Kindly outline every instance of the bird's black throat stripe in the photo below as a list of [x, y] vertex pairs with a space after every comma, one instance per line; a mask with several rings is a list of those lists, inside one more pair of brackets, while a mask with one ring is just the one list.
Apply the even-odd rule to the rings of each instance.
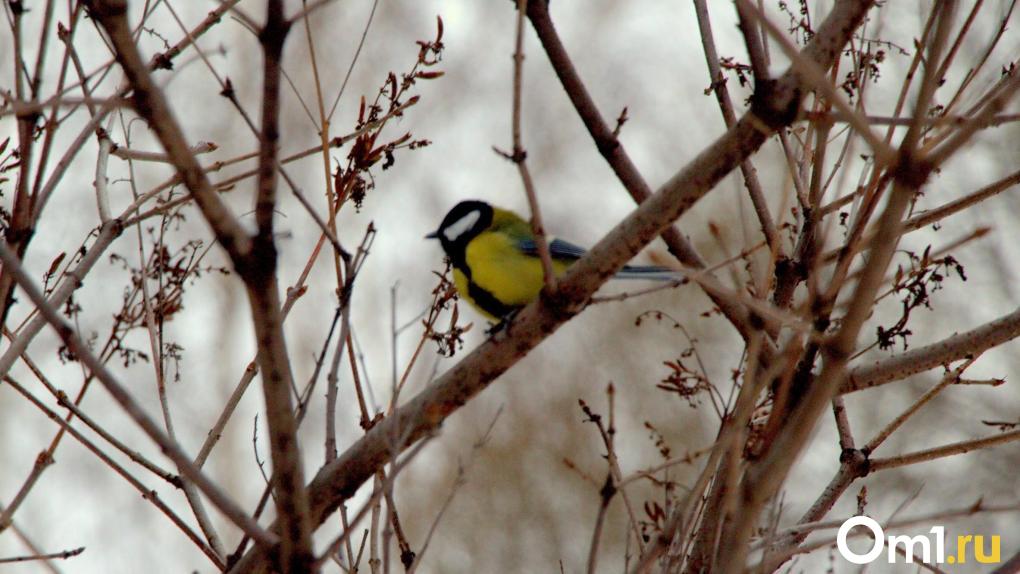
[[468, 281], [468, 291], [467, 295], [480, 307], [493, 316], [499, 318], [503, 318], [522, 307], [508, 305], [503, 303], [490, 292], [473, 281], [471, 270], [467, 264], [462, 250], [454, 255], [450, 255], [453, 265], [464, 274]]
[[487, 290], [477, 284], [468, 275], [468, 294], [475, 303], [487, 312], [495, 317], [502, 318], [519, 309], [521, 307], [507, 305], [499, 300]]

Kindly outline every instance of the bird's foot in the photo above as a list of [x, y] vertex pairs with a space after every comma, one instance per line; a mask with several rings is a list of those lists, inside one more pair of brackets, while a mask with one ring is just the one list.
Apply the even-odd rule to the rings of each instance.
[[498, 323], [492, 324], [489, 329], [487, 329], [486, 333], [490, 338], [494, 337], [500, 332], [505, 331], [509, 336], [510, 326], [517, 314], [519, 313], [520, 309], [514, 309], [502, 317]]

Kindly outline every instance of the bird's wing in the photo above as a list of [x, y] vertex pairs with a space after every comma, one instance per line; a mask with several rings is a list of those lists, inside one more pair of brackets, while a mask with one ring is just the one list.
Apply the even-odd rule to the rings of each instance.
[[[562, 239], [557, 238], [549, 242], [549, 247], [550, 255], [553, 259], [566, 260], [576, 260], [582, 257], [586, 253], [585, 249]], [[528, 238], [523, 238], [518, 243], [518, 247], [524, 254], [538, 256], [538, 250], [536, 242], [532, 239]]]

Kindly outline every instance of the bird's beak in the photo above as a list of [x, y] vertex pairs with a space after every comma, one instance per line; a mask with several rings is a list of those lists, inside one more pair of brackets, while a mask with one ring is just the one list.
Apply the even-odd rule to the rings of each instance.
[[429, 239], [437, 239], [439, 238], [439, 234], [438, 230], [433, 232], [432, 232], [424, 236], [424, 238]]

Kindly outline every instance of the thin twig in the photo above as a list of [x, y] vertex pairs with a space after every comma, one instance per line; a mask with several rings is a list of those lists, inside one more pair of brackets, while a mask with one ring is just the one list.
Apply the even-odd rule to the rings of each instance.
[[532, 178], [526, 162], [526, 152], [523, 146], [521, 133], [523, 76], [524, 55], [523, 46], [524, 24], [527, 12], [528, 0], [517, 0], [517, 15], [515, 39], [515, 49], [513, 55], [512, 144], [512, 153], [509, 157], [516, 165], [523, 184], [531, 215], [530, 222], [540, 260], [542, 265], [545, 288], [548, 293], [555, 291], [556, 277], [544, 228], [537, 196]]
[[23, 556], [0, 558], [0, 564], [5, 563], [15, 563], [37, 561], [42, 561], [56, 559], [67, 559], [72, 558], [81, 554], [85, 551], [85, 547], [79, 547], [74, 549], [58, 552], [43, 554], [38, 554]]
[[[731, 128], [737, 119], [724, 75], [721, 69], [719, 56], [716, 47], [706, 0], [695, 0], [694, 4], [711, 83], [711, 89], [715, 94], [726, 128]], [[752, 161], [748, 159], [741, 163], [740, 167], [748, 193], [767, 243], [773, 252], [780, 253], [779, 235], [765, 199], [765, 194]], [[749, 51], [752, 55], [752, 64], [766, 59], [759, 42], [753, 48], [749, 45]], [[762, 62], [763, 76], [757, 76], [759, 68], [755, 67], [756, 77], [767, 80], [767, 63]], [[745, 19], [741, 17], [741, 30], [744, 31]]]
[[984, 438], [964, 441], [887, 458], [876, 458], [871, 460], [871, 468], [873, 472], [925, 462], [1000, 445], [1020, 440], [1020, 429]]

